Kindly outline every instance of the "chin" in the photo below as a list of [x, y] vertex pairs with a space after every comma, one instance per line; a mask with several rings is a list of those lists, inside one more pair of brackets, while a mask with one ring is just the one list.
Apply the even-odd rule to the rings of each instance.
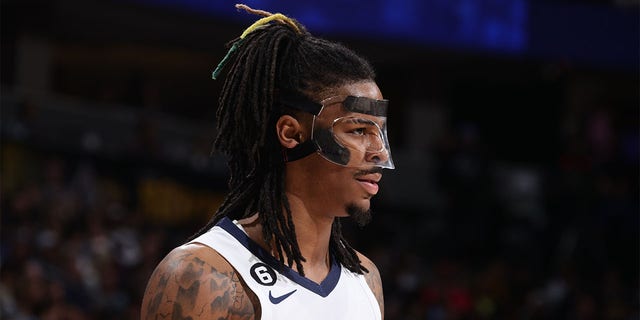
[[361, 227], [367, 225], [371, 220], [371, 214], [369, 202], [368, 200], [366, 206], [362, 206], [352, 203], [347, 205], [346, 210], [347, 214], [351, 217], [356, 224]]

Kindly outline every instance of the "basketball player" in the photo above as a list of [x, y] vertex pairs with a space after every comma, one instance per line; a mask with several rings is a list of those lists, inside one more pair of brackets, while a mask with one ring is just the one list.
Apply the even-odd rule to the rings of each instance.
[[387, 104], [374, 80], [374, 73], [369, 63], [342, 45], [314, 37], [298, 22], [281, 14], [272, 14], [238, 5], [242, 9], [264, 16], [234, 41], [230, 51], [214, 72], [214, 79], [226, 64], [230, 67], [222, 91], [217, 112], [217, 134], [213, 149], [228, 156], [230, 171], [229, 194], [209, 223], [186, 244], [174, 249], [157, 267], [149, 281], [142, 304], [141, 319], [382, 319], [384, 312], [382, 287], [379, 272], [371, 261], [351, 247], [343, 237], [339, 218], [349, 216], [362, 225], [370, 219], [370, 199], [377, 193], [382, 168], [394, 169], [386, 132], [386, 116]]

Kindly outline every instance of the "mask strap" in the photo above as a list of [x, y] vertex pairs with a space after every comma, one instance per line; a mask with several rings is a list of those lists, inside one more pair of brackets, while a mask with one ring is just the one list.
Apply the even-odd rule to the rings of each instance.
[[285, 162], [289, 162], [298, 160], [312, 154], [318, 150], [316, 145], [312, 140], [308, 140], [299, 144], [295, 147], [290, 149], [283, 149], [283, 157]]
[[298, 93], [292, 92], [283, 92], [280, 99], [281, 102], [284, 106], [302, 111], [309, 113], [313, 115], [318, 115], [322, 109], [323, 105], [313, 101], [306, 97]]
[[[290, 91], [287, 91], [282, 93], [280, 100], [283, 106], [295, 109], [315, 115], [317, 115], [321, 112], [323, 105], [313, 101], [306, 97], [298, 93]], [[285, 162], [289, 162], [298, 160], [314, 153], [318, 150], [316, 143], [311, 140], [307, 140], [290, 149], [283, 149], [283, 157]]]

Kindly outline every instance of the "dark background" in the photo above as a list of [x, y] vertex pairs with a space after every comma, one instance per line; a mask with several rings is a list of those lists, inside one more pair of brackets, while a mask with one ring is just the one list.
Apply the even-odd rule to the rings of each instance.
[[[435, 0], [307, 2], [247, 1], [250, 6], [297, 17], [313, 33], [343, 43], [367, 57], [376, 68], [381, 92], [390, 100], [389, 133], [397, 170], [385, 172], [379, 194], [374, 201], [374, 221], [366, 228], [346, 227], [353, 245], [377, 263], [383, 278], [387, 319], [639, 319], [639, 298], [639, 170], [639, 7], [636, 1]], [[4, 319], [136, 319], [146, 282], [157, 262], [206, 222], [225, 196], [227, 174], [224, 159], [211, 153], [217, 98], [222, 82], [211, 80], [211, 72], [226, 52], [224, 44], [238, 36], [256, 18], [235, 10], [231, 2], [202, 1], [96, 0], [4, 1], [1, 7], [1, 173], [0, 316]]]

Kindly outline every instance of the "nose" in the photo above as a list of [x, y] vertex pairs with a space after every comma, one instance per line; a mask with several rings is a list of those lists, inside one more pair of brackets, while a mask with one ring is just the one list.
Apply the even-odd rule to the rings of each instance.
[[367, 151], [365, 155], [365, 160], [370, 163], [377, 164], [381, 164], [386, 163], [389, 159], [389, 152], [385, 149], [380, 150], [382, 151]]

